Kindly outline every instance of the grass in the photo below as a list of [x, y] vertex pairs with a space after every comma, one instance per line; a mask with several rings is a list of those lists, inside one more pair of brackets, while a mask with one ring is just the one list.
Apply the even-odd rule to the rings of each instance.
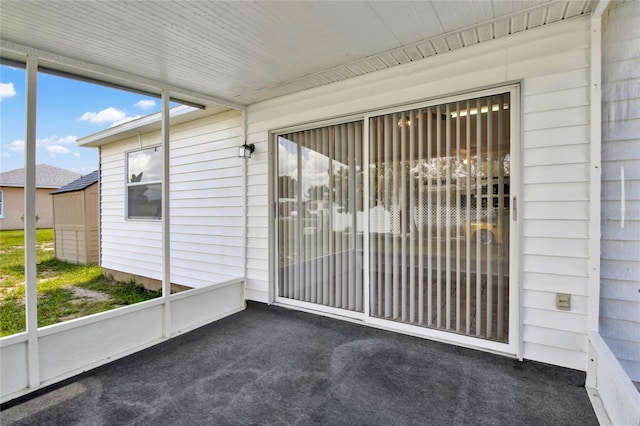
[[[133, 281], [125, 283], [116, 281], [103, 275], [98, 265], [76, 265], [54, 259], [53, 229], [41, 229], [36, 231], [36, 245], [38, 312], [38, 326], [41, 327], [76, 318], [159, 297], [162, 292], [147, 290]], [[22, 230], [0, 231], [0, 337], [25, 331], [24, 280], [24, 234]]]

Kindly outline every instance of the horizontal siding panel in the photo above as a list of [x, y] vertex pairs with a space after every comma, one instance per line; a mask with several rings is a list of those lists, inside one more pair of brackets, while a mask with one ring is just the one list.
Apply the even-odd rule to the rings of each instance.
[[189, 176], [187, 175], [178, 175], [171, 181], [170, 186], [172, 197], [182, 191], [186, 191], [190, 192], [193, 191], [226, 188], [234, 188], [240, 191], [242, 190], [242, 179], [241, 175], [228, 177], [219, 177], [212, 173], [211, 176], [206, 180], [198, 179], [200, 180], [195, 180], [187, 179], [189, 180], [178, 179]]
[[[531, 272], [548, 273], [560, 275], [579, 276], [587, 277], [589, 259], [568, 257], [534, 255], [528, 255], [523, 257], [522, 266], [522, 270], [526, 272]], [[569, 252], [567, 256], [571, 255]]]
[[524, 167], [522, 173], [522, 179], [529, 184], [536, 183], [578, 182], [590, 182], [590, 174], [589, 163], [583, 163], [568, 164], [552, 165], [547, 165]]
[[530, 61], [532, 57], [541, 58], [545, 58], [549, 56], [553, 56], [564, 53], [574, 51], [578, 48], [584, 49], [589, 48], [590, 43], [589, 38], [589, 34], [583, 30], [576, 30], [574, 31], [567, 31], [563, 37], [559, 38], [553, 36], [549, 37], [540, 38], [528, 43], [524, 43], [515, 48], [509, 49], [509, 54], [508, 58], [510, 62], [514, 63], [526, 61]]
[[[604, 62], [613, 62], [633, 58], [640, 58], [640, 43], [638, 43], [638, 38], [631, 33], [628, 33], [624, 39], [616, 40], [616, 42], [606, 45], [611, 49], [603, 49], [602, 53]], [[630, 32], [635, 30], [633, 28], [637, 26], [637, 21], [634, 25], [628, 25], [624, 28], [629, 28]]]
[[601, 279], [600, 297], [607, 299], [615, 299], [625, 301], [637, 302], [640, 297], [640, 286], [638, 282], [634, 281], [625, 281], [619, 280]]
[[588, 106], [577, 107], [548, 111], [525, 113], [523, 129], [526, 131], [544, 128], [544, 129], [566, 127], [589, 124], [589, 114], [590, 110]]
[[632, 301], [609, 299], [601, 298], [600, 309], [600, 314], [603, 318], [623, 320], [635, 323], [640, 323], [640, 309], [638, 309], [638, 300]]
[[637, 235], [637, 239], [629, 241], [601, 240], [601, 260], [605, 261], [612, 260], [627, 260], [630, 267], [634, 266], [638, 269], [640, 269], [640, 235]]
[[261, 248], [256, 248], [248, 247], [247, 250], [247, 258], [250, 259], [268, 259], [268, 251], [265, 250]]
[[[269, 243], [268, 238], [262, 238], [253, 236], [248, 240], [247, 245], [248, 248], [252, 248], [259, 249], [267, 251], [269, 247]], [[266, 275], [266, 270], [265, 272], [265, 277]]]
[[576, 144], [570, 145], [539, 148], [528, 148], [524, 149], [522, 154], [524, 166], [541, 166], [567, 164], [584, 163], [589, 162], [590, 149], [588, 144]]
[[567, 201], [589, 201], [589, 183], [541, 183], [531, 184], [525, 183], [525, 187], [522, 198], [524, 202]]
[[602, 108], [603, 122], [614, 122], [621, 120], [640, 119], [640, 108], [637, 108], [636, 105], [640, 98], [630, 99], [618, 99], [620, 100], [613, 102], [609, 102], [603, 103]]
[[[524, 290], [523, 295], [524, 306], [530, 308], [546, 309], [556, 311], [556, 291], [551, 292], [547, 291], [529, 290]], [[571, 300], [571, 308], [569, 312], [585, 315], [588, 315], [588, 297], [586, 296], [572, 295]]]
[[588, 296], [588, 277], [570, 277], [559, 275], [555, 275], [544, 272], [545, 273], [538, 273], [528, 272], [524, 274], [523, 288], [526, 289], [541, 291], [565, 293], [575, 295]]
[[622, 359], [627, 360], [638, 361], [638, 353], [640, 349], [640, 343], [636, 341], [623, 340], [614, 338], [608, 338], [603, 336], [607, 344], [611, 349], [614, 354], [616, 354], [616, 357]]
[[626, 261], [612, 260], [607, 260], [601, 263], [601, 279], [607, 279], [623, 281], [633, 281], [640, 282], [640, 268], [638, 268]]
[[571, 312], [560, 311], [527, 307], [523, 307], [523, 323], [527, 326], [535, 326], [571, 332], [586, 334], [587, 330], [587, 316]]
[[587, 339], [585, 335], [581, 333], [574, 333], [547, 328], [527, 326], [523, 331], [523, 339], [525, 342], [548, 346], [586, 353], [587, 351]]
[[629, 377], [635, 382], [640, 382], [640, 361], [634, 361], [619, 359], [621, 365]]
[[238, 257], [226, 256], [213, 256], [188, 252], [174, 251], [172, 254], [172, 263], [171, 267], [173, 272], [178, 268], [182, 269], [205, 272], [218, 270], [222, 268], [222, 272], [226, 273], [224, 270], [229, 267], [229, 270], [236, 269], [240, 270], [242, 263], [242, 259]]
[[[616, 181], [606, 181], [602, 182], [602, 192], [604, 200], [620, 200], [622, 196], [622, 180]], [[640, 199], [640, 180], [633, 180], [625, 178], [624, 182], [625, 202], [627, 198], [631, 201]], [[629, 212], [635, 216], [630, 219], [640, 219], [640, 212], [629, 208]]]
[[602, 91], [603, 101], [608, 102], [615, 100], [621, 100], [625, 99], [633, 101], [640, 98], [640, 90], [634, 79], [627, 79], [609, 82], [602, 85]]
[[528, 342], [524, 342], [523, 349], [523, 354], [524, 358], [537, 361], [583, 371], [587, 370], [586, 369], [587, 358], [586, 353], [534, 343]]
[[621, 217], [621, 207], [615, 208], [615, 207], [603, 211], [601, 226], [601, 232], [604, 238], [611, 240], [633, 241], [637, 239], [640, 234], [640, 220], [628, 220], [628, 217], [624, 222], [624, 226], [622, 226]]
[[[640, 322], [636, 322], [629, 320], [623, 320], [604, 317], [600, 317], [600, 334], [605, 338], [613, 338], [626, 341], [636, 341], [640, 335]], [[640, 357], [640, 346], [638, 346], [638, 357]], [[640, 343], [636, 344], [640, 345]]]
[[614, 140], [637, 140], [638, 136], [638, 130], [640, 127], [640, 119], [630, 119], [622, 121], [620, 120], [613, 122], [602, 122], [602, 130], [603, 140], [607, 141]]
[[[632, 58], [616, 61], [608, 66], [606, 72], [604, 72], [602, 76], [603, 88], [609, 83], [633, 79], [640, 79], [640, 67], [637, 66], [638, 60], [637, 58]], [[603, 99], [605, 102], [610, 99], [620, 99], [605, 91], [603, 93]]]
[[114, 270], [146, 277], [159, 280], [161, 279], [161, 265], [157, 264], [145, 264], [130, 262], [126, 259], [114, 257], [110, 257], [109, 259], [102, 262], [101, 266], [105, 268]]
[[590, 74], [588, 66], [581, 68], [568, 70], [536, 77], [528, 78], [523, 85], [523, 95], [526, 97], [538, 94], [551, 93], [573, 88], [589, 86], [590, 82]]
[[590, 139], [589, 132], [589, 126], [583, 125], [557, 128], [531, 130], [523, 133], [523, 147], [527, 149], [573, 145], [588, 144]]
[[588, 220], [589, 216], [589, 205], [588, 201], [571, 201], [539, 202], [528, 202], [522, 203], [521, 216], [524, 219], [530, 219], [567, 220]]
[[589, 49], [577, 49], [554, 55], [550, 55], [543, 58], [537, 58], [526, 61], [522, 61], [514, 64], [509, 64], [508, 69], [507, 80], [536, 77], [550, 73], [557, 73], [568, 70], [588, 67], [590, 59], [589, 53]]
[[629, 161], [629, 152], [635, 152], [640, 139], [636, 137], [635, 139], [620, 141], [612, 144], [608, 139], [607, 141], [603, 140], [602, 149], [602, 158], [606, 161]]
[[183, 182], [208, 181], [212, 179], [216, 179], [241, 176], [241, 168], [235, 167], [230, 167], [228, 168], [219, 168], [211, 169], [205, 168], [201, 170], [191, 170], [184, 168], [180, 172], [172, 170], [170, 182], [174, 182], [178, 183]]
[[[172, 236], [171, 245], [172, 252], [176, 252], [180, 251], [185, 252], [194, 252], [201, 253], [205, 255], [225, 255], [237, 257], [242, 255], [241, 241], [231, 241], [232, 244], [225, 245], [219, 244], [211, 244], [211, 238], [205, 238], [206, 242], [198, 242], [194, 241], [192, 242], [185, 238], [186, 241], [180, 241]], [[191, 237], [196, 237], [192, 235]]]
[[525, 96], [523, 100], [523, 111], [525, 114], [537, 112], [555, 111], [562, 109], [585, 106], [589, 106], [589, 89], [587, 85], [583, 87], [574, 88], [548, 93]]
[[566, 256], [568, 252], [574, 257], [587, 259], [589, 255], [589, 239], [573, 239], [551, 238], [523, 238], [521, 247], [523, 254], [555, 256]]
[[522, 233], [524, 237], [539, 237], [562, 238], [572, 238], [587, 239], [589, 236], [589, 221], [553, 220], [525, 220], [522, 226]]
[[[215, 187], [196, 189], [175, 191], [171, 188], [170, 198], [173, 204], [178, 201], [197, 200], [204, 200], [220, 198], [225, 199], [234, 198], [232, 197], [241, 198], [242, 196], [242, 188], [237, 186], [231, 187], [223, 187], [213, 186]], [[210, 181], [208, 185], [212, 185]]]
[[[640, 180], [640, 167], [635, 166], [636, 161], [629, 159], [625, 160], [605, 160], [602, 165], [602, 173], [601, 178], [603, 182], [616, 182], [620, 185], [623, 172], [624, 174], [624, 180]], [[637, 142], [640, 147], [640, 138]], [[611, 144], [616, 142], [607, 142]]]

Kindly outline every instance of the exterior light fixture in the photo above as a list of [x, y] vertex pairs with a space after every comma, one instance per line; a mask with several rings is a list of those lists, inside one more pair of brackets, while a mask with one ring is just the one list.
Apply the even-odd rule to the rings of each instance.
[[255, 145], [253, 144], [246, 144], [246, 143], [238, 148], [238, 157], [246, 159], [251, 158], [251, 154], [255, 151]]

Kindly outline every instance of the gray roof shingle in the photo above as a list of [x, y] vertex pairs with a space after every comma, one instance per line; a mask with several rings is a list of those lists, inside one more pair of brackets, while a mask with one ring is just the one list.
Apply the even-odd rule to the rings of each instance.
[[84, 189], [98, 182], [99, 180], [99, 172], [100, 171], [96, 170], [62, 187], [50, 193], [52, 194], [56, 194], [68, 192], [79, 191]]
[[[46, 164], [38, 164], [36, 167], [36, 188], [50, 188], [57, 189], [83, 176], [78, 173]], [[24, 187], [25, 169], [22, 168], [0, 173], [0, 186], [19, 187]]]

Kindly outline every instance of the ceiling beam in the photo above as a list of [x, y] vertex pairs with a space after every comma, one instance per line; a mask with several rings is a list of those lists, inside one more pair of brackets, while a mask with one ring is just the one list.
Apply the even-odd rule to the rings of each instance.
[[22, 45], [5, 40], [0, 40], [0, 57], [16, 61], [24, 61], [27, 55], [38, 57], [38, 64], [46, 68], [82, 78], [89, 79], [138, 91], [148, 92], [160, 96], [162, 90], [166, 90], [170, 95], [172, 99], [178, 102], [182, 101], [188, 104], [197, 105], [205, 108], [209, 105], [221, 106], [241, 111], [246, 111], [246, 105], [213, 96], [195, 92], [191, 90], [175, 86], [159, 81], [115, 69], [86, 62]]

